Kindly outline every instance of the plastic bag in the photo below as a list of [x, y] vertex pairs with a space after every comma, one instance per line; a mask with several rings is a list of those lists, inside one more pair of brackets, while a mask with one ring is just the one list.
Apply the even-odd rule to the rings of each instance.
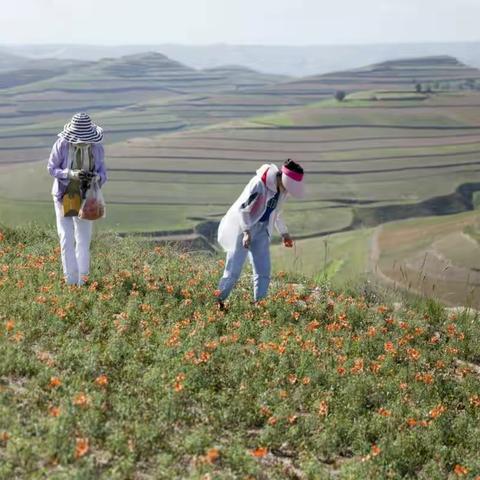
[[93, 180], [87, 192], [79, 212], [78, 217], [85, 220], [96, 220], [101, 218], [105, 218], [106, 214], [106, 210], [104, 198], [99, 185], [97, 181]]

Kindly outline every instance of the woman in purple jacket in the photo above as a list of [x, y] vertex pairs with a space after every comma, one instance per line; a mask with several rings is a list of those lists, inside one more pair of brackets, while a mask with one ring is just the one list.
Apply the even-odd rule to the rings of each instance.
[[88, 278], [90, 265], [90, 244], [92, 233], [92, 221], [78, 218], [78, 209], [67, 201], [71, 198], [80, 199], [92, 181], [96, 181], [101, 186], [106, 182], [107, 178], [104, 160], [104, 149], [101, 143], [103, 139], [103, 130], [94, 124], [87, 113], [77, 113], [58, 136], [59, 138], [54, 145], [48, 163], [48, 170], [54, 181], [52, 192], [55, 207], [57, 228], [60, 241], [61, 254], [64, 277], [67, 284], [83, 285]]

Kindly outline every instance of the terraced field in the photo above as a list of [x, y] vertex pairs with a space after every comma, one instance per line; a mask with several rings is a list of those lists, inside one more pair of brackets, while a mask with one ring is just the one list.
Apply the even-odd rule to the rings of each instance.
[[[35, 161], [46, 157], [53, 138], [69, 117], [78, 110], [88, 110], [107, 130], [107, 143], [114, 143], [138, 136], [147, 137], [216, 124], [234, 119], [247, 118], [307, 105], [330, 98], [338, 88], [353, 92], [382, 88], [395, 90], [406, 89], [412, 94], [416, 83], [421, 80], [446, 87], [478, 78], [478, 71], [470, 68], [449, 57], [433, 57], [424, 64], [420, 61], [380, 64], [357, 70], [290, 81], [285, 77], [263, 74], [241, 67], [232, 66], [198, 71], [171, 60], [161, 54], [151, 53], [128, 56], [117, 59], [106, 59], [86, 65], [78, 65], [67, 73], [17, 87], [0, 89], [0, 163]], [[344, 123], [354, 120], [347, 115]], [[282, 116], [274, 121], [282, 123]]]
[[[181, 230], [182, 235], [191, 235], [196, 228], [212, 240], [218, 221], [259, 165], [265, 162], [281, 162], [288, 157], [296, 158], [306, 168], [309, 195], [303, 202], [290, 202], [286, 208], [286, 220], [298, 241], [296, 251], [274, 251], [276, 267], [335, 280], [354, 279], [376, 269], [370, 264], [374, 228], [388, 221], [461, 213], [476, 208], [480, 186], [480, 92], [457, 89], [459, 83], [478, 76], [478, 72], [447, 57], [419, 61], [389, 62], [360, 70], [272, 84], [273, 78], [263, 79], [269, 86], [256, 85], [255, 73], [230, 67], [206, 72], [188, 71], [187, 76], [210, 78], [210, 83], [184, 82], [191, 86], [179, 92], [164, 91], [116, 94], [126, 104], [117, 108], [100, 108], [93, 116], [98, 123], [107, 126], [107, 152], [110, 180], [105, 189], [109, 205], [108, 217], [101, 228], [112, 228], [118, 231], [157, 232]], [[60, 125], [45, 111], [42, 122], [0, 128], [0, 156], [4, 164], [0, 181], [0, 217], [4, 223], [18, 223], [33, 220], [51, 222], [50, 177], [45, 173], [45, 162], [30, 162], [37, 156], [47, 154]], [[105, 61], [105, 69], [118, 77], [114, 88], [121, 89], [129, 80], [123, 62]], [[452, 236], [431, 248], [453, 251], [444, 242], [455, 244], [462, 232], [454, 231]], [[417, 82], [439, 85], [439, 89], [429, 93], [414, 91]], [[332, 99], [332, 94], [340, 86], [351, 92], [342, 103]], [[16, 89], [12, 99], [25, 94], [25, 106], [34, 85]], [[230, 71], [238, 85], [222, 91]], [[27, 116], [18, 114], [18, 121], [31, 121], [38, 116]], [[68, 96], [80, 106], [86, 97]], [[398, 263], [403, 259], [401, 251], [392, 250]], [[132, 77], [137, 85], [146, 80]], [[172, 80], [175, 74], [163, 73]], [[47, 103], [49, 97], [40, 96]]]

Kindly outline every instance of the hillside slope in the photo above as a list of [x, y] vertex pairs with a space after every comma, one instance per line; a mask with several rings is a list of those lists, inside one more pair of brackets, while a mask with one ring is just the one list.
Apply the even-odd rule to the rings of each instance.
[[480, 408], [479, 347], [475, 319], [466, 313], [449, 314], [433, 301], [414, 301], [395, 309], [369, 288], [361, 294], [288, 284], [282, 276], [275, 278], [270, 297], [255, 308], [250, 304], [250, 281], [243, 278], [225, 313], [215, 308], [214, 289], [223, 266], [208, 257], [186, 254], [108, 236], [96, 237], [93, 250], [94, 265], [89, 286], [80, 289], [61, 286], [56, 235], [36, 227], [0, 231], [0, 477], [5, 478], [74, 477], [108, 479], [141, 478], [199, 478], [207, 474], [217, 478], [305, 479], [330, 478], [424, 478], [429, 480], [480, 475]]

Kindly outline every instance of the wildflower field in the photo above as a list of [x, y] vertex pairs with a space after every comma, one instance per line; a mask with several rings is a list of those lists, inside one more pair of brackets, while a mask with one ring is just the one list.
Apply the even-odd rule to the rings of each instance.
[[234, 479], [413, 478], [430, 479], [480, 479], [480, 345], [478, 341], [478, 317], [467, 312], [451, 314], [433, 300], [410, 299], [394, 306], [387, 301], [387, 294], [357, 293], [353, 290], [335, 291], [276, 274], [270, 297], [257, 307], [252, 305], [249, 279], [246, 275], [230, 300], [226, 313], [217, 309], [214, 294], [223, 261], [102, 234], [93, 244], [94, 268], [88, 285], [82, 288], [62, 286], [56, 237], [37, 227], [0, 230], [0, 479]]

